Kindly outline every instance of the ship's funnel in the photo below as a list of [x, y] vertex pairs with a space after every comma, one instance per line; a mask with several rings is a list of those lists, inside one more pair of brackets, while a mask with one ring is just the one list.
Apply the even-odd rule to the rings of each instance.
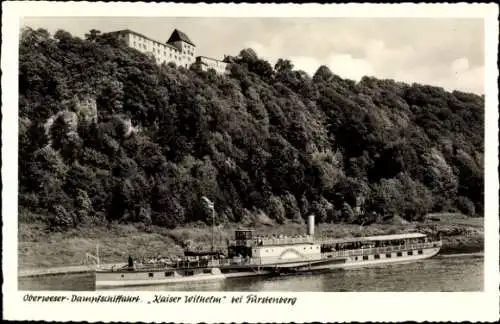
[[308, 235], [310, 236], [314, 236], [315, 222], [315, 216], [316, 215], [312, 214], [308, 216]]

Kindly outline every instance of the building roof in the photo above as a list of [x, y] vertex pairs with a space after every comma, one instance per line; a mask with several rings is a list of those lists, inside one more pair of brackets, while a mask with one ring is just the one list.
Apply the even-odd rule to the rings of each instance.
[[196, 58], [198, 59], [199, 57], [200, 60], [203, 59], [207, 60], [214, 61], [222, 63], [227, 63], [222, 61], [223, 60], [220, 60], [213, 58], [205, 56], [198, 56]]
[[120, 30], [112, 32], [107, 33], [110, 34], [133, 34], [143, 38], [162, 45], [178, 50], [178, 48], [177, 47], [167, 43], [163, 43], [146, 36], [142, 34], [129, 29], [123, 29], [125, 30]]
[[195, 45], [189, 38], [186, 34], [181, 31], [175, 28], [167, 42], [168, 43], [169, 43], [177, 41], [182, 41], [187, 43], [193, 46], [195, 46]]

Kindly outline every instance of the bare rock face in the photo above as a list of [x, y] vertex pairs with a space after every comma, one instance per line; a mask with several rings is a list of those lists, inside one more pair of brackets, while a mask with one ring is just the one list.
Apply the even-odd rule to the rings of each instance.
[[73, 133], [77, 133], [78, 125], [79, 120], [77, 115], [75, 112], [65, 111], [59, 116], [65, 124], [66, 124], [68, 132], [67, 134]]
[[78, 123], [78, 118], [77, 113], [65, 110], [59, 112], [52, 116], [46, 121], [44, 125], [45, 133], [49, 140], [49, 144], [51, 144], [53, 139], [52, 136], [52, 132], [54, 125], [58, 125], [63, 124], [66, 135], [68, 135], [71, 133], [77, 133]]
[[130, 137], [134, 134], [137, 133], [137, 129], [133, 126], [130, 118], [126, 116], [122, 115], [114, 115], [108, 125], [107, 129], [110, 133], [108, 134], [117, 139], [125, 139]]
[[73, 99], [72, 109], [77, 115], [79, 120], [81, 121], [93, 123], [97, 123], [98, 119], [98, 115], [97, 106], [95, 98], [88, 96], [84, 96], [80, 98], [76, 96]]
[[44, 125], [45, 133], [49, 141], [49, 145], [52, 145], [53, 140], [54, 128], [55, 126], [61, 130], [57, 132], [59, 136], [74, 137], [78, 137], [78, 126], [80, 122], [93, 123], [97, 123], [97, 107], [95, 99], [89, 96], [79, 97], [75, 96], [70, 107], [70, 110], [67, 109], [60, 111], [48, 118]]

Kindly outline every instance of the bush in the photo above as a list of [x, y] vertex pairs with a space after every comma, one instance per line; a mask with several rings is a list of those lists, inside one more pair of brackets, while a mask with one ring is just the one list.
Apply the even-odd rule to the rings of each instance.
[[287, 193], [280, 199], [282, 200], [286, 215], [286, 218], [294, 222], [300, 223], [304, 222], [302, 217], [295, 198], [291, 193]]
[[344, 220], [345, 221], [349, 223], [353, 223], [357, 220], [354, 212], [350, 205], [346, 202], [343, 204], [342, 211], [342, 217]]
[[52, 229], [59, 230], [67, 230], [68, 228], [76, 226], [76, 222], [75, 217], [72, 213], [67, 211], [63, 206], [59, 205], [54, 205], [53, 210], [54, 215], [51, 222]]
[[286, 213], [280, 198], [279, 197], [271, 196], [268, 200], [267, 204], [268, 206], [268, 211], [269, 217], [277, 222], [277, 223], [282, 224], [286, 221]]
[[468, 198], [463, 196], [459, 196], [456, 203], [459, 210], [461, 212], [466, 215], [470, 216], [474, 216], [476, 214], [475, 207], [474, 203]]

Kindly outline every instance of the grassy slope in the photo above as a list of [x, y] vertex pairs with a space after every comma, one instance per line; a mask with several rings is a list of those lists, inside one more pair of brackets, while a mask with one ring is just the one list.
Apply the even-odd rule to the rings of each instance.
[[[192, 225], [172, 230], [156, 227], [152, 227], [148, 229], [137, 228], [132, 225], [120, 225], [116, 224], [94, 228], [86, 227], [76, 229], [63, 233], [48, 233], [43, 225], [38, 223], [32, 224], [19, 223], [18, 265], [20, 269], [39, 267], [49, 267], [78, 265], [82, 263], [86, 253], [95, 254], [96, 245], [99, 245], [101, 261], [106, 263], [119, 262], [124, 262], [129, 254], [137, 256], [149, 256], [161, 254], [165, 255], [173, 253], [182, 254], [182, 244], [188, 240], [192, 241], [196, 246], [208, 248], [211, 243], [211, 228], [205, 225]], [[334, 237], [363, 236], [416, 231], [430, 233], [440, 230], [444, 233], [443, 240], [443, 252], [475, 252], [483, 250], [483, 218], [473, 218], [457, 215], [438, 214], [439, 221], [428, 221], [416, 224], [378, 224], [362, 227], [357, 225], [337, 224], [321, 224], [316, 227], [316, 235]], [[267, 234], [300, 234], [305, 232], [307, 225], [293, 224], [277, 226], [258, 226], [254, 228], [258, 233]], [[217, 231], [216, 244], [232, 236], [236, 226], [230, 225]]]

